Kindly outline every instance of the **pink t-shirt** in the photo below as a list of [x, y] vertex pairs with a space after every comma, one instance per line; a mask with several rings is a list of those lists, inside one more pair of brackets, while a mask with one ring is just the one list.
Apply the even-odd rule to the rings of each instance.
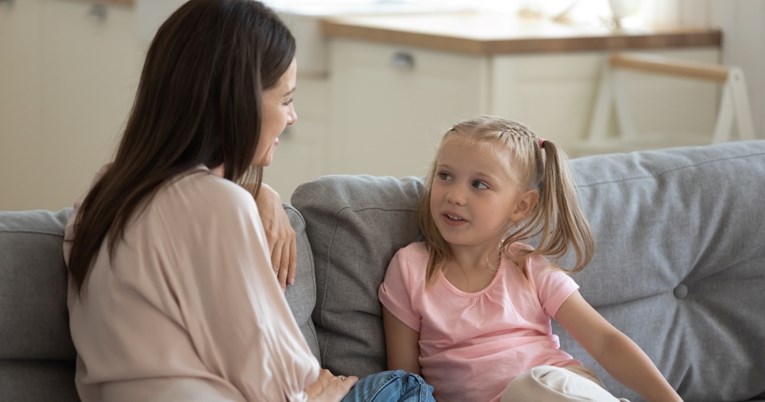
[[528, 268], [530, 283], [525, 280], [513, 262], [503, 258], [497, 273], [491, 283], [480, 292], [466, 293], [453, 286], [442, 273], [438, 274], [432, 286], [426, 290], [425, 281], [428, 253], [424, 243], [418, 242], [409, 245], [398, 251], [391, 261], [378, 294], [381, 302], [394, 316], [419, 333], [420, 364], [424, 378], [433, 385], [439, 402], [498, 401], [501, 393], [510, 381], [523, 372], [540, 365], [567, 366], [581, 364], [568, 354], [560, 350], [558, 337], [552, 333], [551, 318], [566, 299], [578, 289], [578, 285], [565, 272], [552, 268], [545, 258], [536, 256], [529, 259]]

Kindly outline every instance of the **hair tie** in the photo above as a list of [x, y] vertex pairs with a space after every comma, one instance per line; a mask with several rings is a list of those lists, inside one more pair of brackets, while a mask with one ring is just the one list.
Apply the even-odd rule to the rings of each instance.
[[542, 148], [546, 140], [543, 138], [538, 138], [537, 142], [538, 142], [539, 147]]

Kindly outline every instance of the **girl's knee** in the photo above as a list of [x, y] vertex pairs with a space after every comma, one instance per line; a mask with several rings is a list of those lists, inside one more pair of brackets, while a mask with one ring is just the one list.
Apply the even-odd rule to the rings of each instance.
[[614, 397], [603, 388], [595, 382], [567, 369], [553, 366], [538, 366], [519, 376], [507, 386], [501, 397], [501, 402], [527, 401], [531, 400], [538, 401], [560, 402], [571, 401], [617, 401]]

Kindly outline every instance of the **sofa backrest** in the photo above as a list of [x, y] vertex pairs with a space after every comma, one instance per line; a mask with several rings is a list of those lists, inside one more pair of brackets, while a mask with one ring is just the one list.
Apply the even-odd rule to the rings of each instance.
[[[765, 350], [763, 346], [765, 297], [765, 246], [762, 237], [765, 224], [765, 140], [705, 146], [595, 156], [571, 160], [581, 202], [594, 230], [597, 246], [593, 262], [575, 277], [584, 297], [615, 325], [638, 343], [686, 400], [746, 400], [765, 393]], [[291, 200], [305, 218], [315, 261], [318, 300], [314, 316], [324, 366], [337, 373], [363, 375], [385, 369], [384, 341], [377, 290], [391, 256], [400, 247], [418, 239], [416, 205], [422, 186], [419, 178], [355, 176], [326, 176], [297, 187]], [[557, 326], [562, 348], [598, 371], [609, 389], [617, 395], [637, 400], [637, 396], [616, 382]], [[572, 259], [568, 256], [560, 262], [564, 266]]]
[[66, 300], [66, 273], [62, 253], [63, 229], [71, 210], [67, 209], [56, 212], [44, 211], [0, 212], [0, 400], [29, 402], [56, 401], [79, 401], [74, 384], [74, 366], [75, 352], [69, 333]]

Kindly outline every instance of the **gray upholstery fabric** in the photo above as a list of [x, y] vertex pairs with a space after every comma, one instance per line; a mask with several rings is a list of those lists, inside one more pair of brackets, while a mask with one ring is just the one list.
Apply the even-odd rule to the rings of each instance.
[[17, 212], [0, 212], [0, 359], [73, 359], [75, 355], [68, 328], [68, 316], [66, 304], [66, 270], [64, 266], [62, 250], [63, 228], [71, 211], [67, 209], [57, 212], [41, 211]]
[[[582, 286], [582, 294], [619, 328], [628, 334], [649, 354], [666, 377], [687, 401], [746, 400], [765, 393], [765, 320], [762, 315], [765, 308], [765, 244], [762, 239], [765, 232], [765, 140], [701, 147], [588, 157], [570, 162], [578, 182], [581, 201], [596, 234], [597, 250], [592, 264], [574, 277]], [[416, 178], [397, 179], [388, 177], [350, 176], [327, 176], [297, 188], [291, 200], [307, 220], [307, 232], [314, 253], [317, 282], [317, 303], [314, 315], [324, 366], [339, 373], [363, 375], [384, 369], [384, 343], [376, 291], [391, 255], [400, 247], [417, 239], [416, 200], [422, 187]], [[560, 329], [562, 348], [598, 370], [613, 393], [638, 401], [638, 397], [616, 383]]]
[[0, 360], [0, 400], [11, 402], [80, 402], [74, 382], [75, 363], [74, 359], [70, 360]]
[[25, 402], [62, 401], [78, 401], [74, 383], [74, 365], [75, 351], [69, 334], [66, 301], [66, 274], [62, 253], [63, 228], [72, 210], [67, 209], [57, 212], [44, 211], [0, 212], [0, 400]]
[[285, 209], [297, 236], [297, 275], [294, 284], [287, 287], [285, 295], [290, 307], [303, 335], [315, 356], [320, 359], [319, 347], [315, 328], [312, 319], [316, 298], [316, 285], [314, 273], [314, 264], [312, 251], [305, 231], [306, 225], [302, 215], [293, 207], [285, 204]]
[[[728, 143], [715, 146], [583, 158], [572, 161], [582, 202], [596, 235], [597, 251], [590, 266], [574, 277], [582, 286], [581, 293], [615, 325], [635, 340], [653, 359], [686, 400], [745, 400], [765, 392], [765, 221], [765, 141]], [[562, 338], [562, 347], [594, 368], [596, 364], [582, 349], [568, 338]], [[607, 385], [618, 394], [636, 400], [636, 396], [619, 385], [598, 367]]]
[[307, 233], [314, 253], [317, 285], [317, 303], [313, 318], [316, 326], [324, 366], [337, 374], [365, 375], [385, 369], [384, 350], [380, 305], [377, 299], [377, 289], [383, 278], [388, 261], [396, 250], [417, 238], [418, 230], [414, 201], [421, 190], [421, 183], [415, 179], [398, 180], [392, 177], [352, 176], [330, 176], [299, 186], [293, 194], [292, 202], [302, 213], [307, 223]]

